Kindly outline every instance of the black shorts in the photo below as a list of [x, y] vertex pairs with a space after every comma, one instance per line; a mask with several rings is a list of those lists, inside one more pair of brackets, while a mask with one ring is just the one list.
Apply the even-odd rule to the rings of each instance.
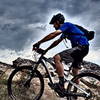
[[87, 45], [83, 45], [85, 46], [78, 45], [80, 46], [77, 46], [73, 48], [65, 50], [59, 53], [60, 56], [63, 62], [64, 61], [66, 64], [72, 62], [72, 67], [79, 68], [80, 68], [80, 65], [83, 60], [83, 58], [87, 55], [89, 50], [89, 46]]

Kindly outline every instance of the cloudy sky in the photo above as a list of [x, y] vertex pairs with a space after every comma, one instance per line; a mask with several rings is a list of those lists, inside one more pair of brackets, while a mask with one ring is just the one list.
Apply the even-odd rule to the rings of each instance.
[[[70, 22], [82, 25], [88, 29], [90, 30], [94, 30], [96, 31], [96, 35], [94, 40], [92, 41], [90, 41], [90, 52], [88, 56], [86, 58], [87, 60], [92, 61], [98, 64], [100, 64], [100, 58], [99, 60], [100, 52], [100, 42], [99, 44], [100, 36], [100, 6], [100, 0], [0, 0], [0, 61], [2, 61], [10, 63], [19, 56], [29, 58], [31, 58], [32, 54], [31, 48], [32, 50], [32, 44], [36, 42], [40, 39], [47, 35], [49, 33], [55, 30], [48, 24], [51, 17], [55, 14], [59, 13], [59, 12], [64, 14], [66, 19], [66, 21], [70, 21]], [[61, 44], [49, 52], [49, 55], [53, 55], [61, 50], [65, 49], [65, 47], [63, 43], [61, 43]], [[44, 46], [43, 45], [43, 49], [45, 46], [45, 48], [52, 42], [50, 42]], [[69, 43], [68, 44], [70, 47]]]

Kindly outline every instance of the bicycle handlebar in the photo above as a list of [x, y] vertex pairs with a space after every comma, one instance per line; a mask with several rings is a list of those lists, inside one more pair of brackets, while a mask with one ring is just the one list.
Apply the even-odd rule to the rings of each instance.
[[33, 49], [33, 50], [40, 54], [44, 55], [45, 54], [45, 50], [44, 50], [40, 48], [37, 48]]

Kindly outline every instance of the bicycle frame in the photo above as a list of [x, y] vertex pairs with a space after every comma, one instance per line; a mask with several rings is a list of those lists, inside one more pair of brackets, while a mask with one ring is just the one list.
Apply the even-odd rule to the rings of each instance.
[[37, 62], [35, 67], [32, 68], [35, 70], [37, 70], [38, 65], [41, 64], [42, 64], [45, 69], [47, 74], [48, 74], [48, 76], [50, 83], [54, 84], [53, 83], [53, 82], [51, 74], [48, 68], [45, 63], [46, 62], [50, 63], [52, 66], [52, 62], [47, 58], [42, 55], [41, 56]]
[[[47, 74], [48, 74], [48, 78], [51, 84], [53, 85], [54, 83], [52, 79], [51, 73], [50, 72], [48, 68], [45, 63], [46, 62], [47, 62], [51, 64], [53, 67], [53, 63], [51, 62], [52, 61], [42, 55], [41, 56], [37, 62], [35, 67], [32, 68], [35, 70], [37, 70], [38, 65], [41, 63], [43, 65], [45, 69]], [[67, 76], [64, 72], [65, 80], [65, 82], [67, 82], [71, 84], [78, 89], [84, 93], [85, 94], [80, 94], [70, 93], [66, 93], [67, 95], [74, 96], [79, 96], [83, 97], [81, 96], [86, 97], [87, 95], [87, 98], [90, 94], [83, 89], [78, 86], [78, 85], [74, 83], [70, 80], [68, 80], [68, 77], [70, 73], [71, 68], [70, 66], [69, 70], [64, 70], [68, 72]]]

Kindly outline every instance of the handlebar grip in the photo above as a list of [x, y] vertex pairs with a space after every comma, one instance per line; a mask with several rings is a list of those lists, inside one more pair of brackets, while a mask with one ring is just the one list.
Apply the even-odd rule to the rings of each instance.
[[44, 52], [44, 50], [40, 48], [34, 50], [36, 51], [36, 52], [40, 54], [43, 54]]

